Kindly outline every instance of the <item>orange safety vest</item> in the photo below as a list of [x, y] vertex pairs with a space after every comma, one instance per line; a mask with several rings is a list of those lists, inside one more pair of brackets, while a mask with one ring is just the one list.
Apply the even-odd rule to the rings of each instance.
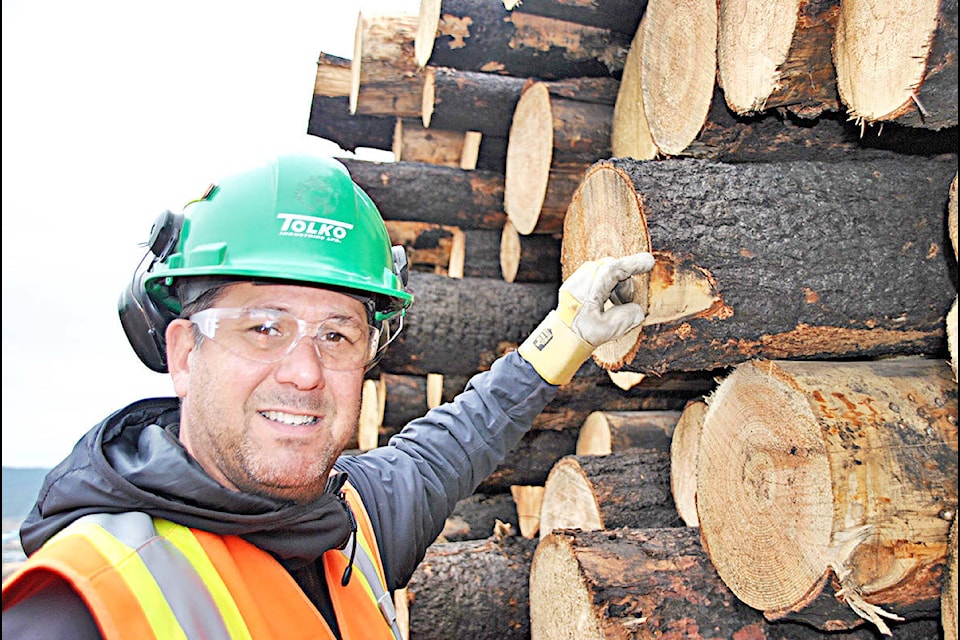
[[[256, 639], [335, 638], [328, 624], [295, 582], [292, 576], [268, 553], [234, 535], [221, 536], [136, 512], [117, 514], [95, 514], [82, 517], [51, 538], [2, 586], [4, 610], [58, 580], [65, 580], [81, 595], [106, 639], [131, 638], [187, 639], [191, 638]], [[381, 559], [370, 519], [358, 495], [348, 482], [343, 489], [357, 522], [358, 539], [351, 539], [343, 550], [335, 549], [324, 553], [322, 560], [334, 610], [344, 640], [401, 638], [392, 599], [386, 585]], [[350, 581], [343, 587], [341, 582], [354, 542], [356, 547]]]

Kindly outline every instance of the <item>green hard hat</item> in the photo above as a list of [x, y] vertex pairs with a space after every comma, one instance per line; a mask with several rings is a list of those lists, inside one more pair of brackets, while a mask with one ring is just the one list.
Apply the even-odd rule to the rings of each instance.
[[177, 242], [166, 257], [154, 265], [143, 281], [147, 295], [178, 314], [181, 306], [174, 285], [181, 278], [235, 277], [239, 279], [263, 279], [311, 283], [345, 289], [375, 300], [377, 322], [388, 319], [407, 309], [413, 300], [395, 266], [388, 232], [376, 205], [352, 179], [344, 165], [333, 158], [308, 155], [285, 155], [246, 171], [234, 174], [211, 186], [203, 196], [184, 207], [182, 225]]

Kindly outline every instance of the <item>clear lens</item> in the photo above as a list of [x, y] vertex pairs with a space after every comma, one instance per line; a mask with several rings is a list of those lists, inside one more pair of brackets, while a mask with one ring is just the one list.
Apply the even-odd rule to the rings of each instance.
[[211, 308], [191, 315], [189, 320], [195, 324], [202, 335], [234, 354], [250, 360], [266, 363], [278, 362], [295, 349], [303, 337], [311, 338], [325, 368], [333, 370], [352, 370], [365, 368], [374, 362], [381, 342], [379, 329], [352, 318], [331, 318], [318, 323], [309, 323], [287, 312], [271, 309]]

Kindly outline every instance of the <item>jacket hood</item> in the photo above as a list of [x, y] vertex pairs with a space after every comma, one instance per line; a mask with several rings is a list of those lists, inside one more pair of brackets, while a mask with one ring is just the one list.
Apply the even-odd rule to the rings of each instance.
[[82, 516], [93, 513], [113, 513], [140, 511], [194, 528], [222, 535], [237, 535], [272, 554], [291, 571], [316, 560], [328, 549], [344, 547], [351, 531], [351, 516], [338, 493], [346, 479], [345, 473], [331, 476], [324, 494], [310, 503], [298, 503], [232, 491], [213, 480], [185, 450], [177, 436], [180, 411], [177, 397], [140, 400], [111, 415], [81, 438], [67, 458], [47, 474], [33, 510], [20, 528], [23, 550], [29, 555], [60, 530]]

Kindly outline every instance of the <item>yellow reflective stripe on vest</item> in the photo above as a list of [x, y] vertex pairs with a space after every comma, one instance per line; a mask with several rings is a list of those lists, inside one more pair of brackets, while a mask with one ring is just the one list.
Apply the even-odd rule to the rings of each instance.
[[169, 540], [186, 556], [208, 589], [226, 625], [231, 638], [249, 640], [253, 639], [233, 598], [217, 570], [191, 530], [187, 527], [157, 517], [153, 522], [159, 534]]
[[49, 544], [54, 543], [59, 537], [71, 534], [84, 536], [111, 564], [121, 576], [138, 602], [151, 627], [160, 638], [181, 639], [186, 640], [187, 636], [179, 623], [162, 591], [137, 550], [126, 545], [105, 529], [101, 523], [96, 520], [97, 516], [87, 516], [75, 522], [52, 538]]
[[[218, 590], [221, 596], [226, 589], [217, 572], [213, 588], [186, 554], [171, 540], [161, 535], [150, 515], [138, 512], [118, 514], [95, 514], [86, 516], [77, 521], [85, 526], [93, 525], [101, 541], [119, 549], [126, 549], [126, 555], [137, 560], [138, 564], [149, 573], [142, 582], [132, 582], [125, 577], [134, 598], [138, 599], [157, 638], [205, 638], [212, 639], [251, 638], [238, 612], [231, 627], [241, 629], [239, 637], [233, 635], [224, 618], [224, 613], [215, 597]], [[124, 566], [108, 555], [116, 570], [123, 575]], [[146, 600], [142, 591], [145, 585], [150, 585]], [[154, 611], [162, 611], [164, 615], [154, 618]], [[235, 606], [229, 611], [237, 612]]]
[[[390, 627], [394, 636], [400, 640], [401, 634], [397, 621], [397, 616], [391, 595], [387, 590], [384, 580], [373, 558], [373, 553], [365, 536], [359, 531], [353, 534], [359, 542], [357, 554], [354, 559], [354, 565], [356, 569], [352, 574], [352, 579], [358, 578], [365, 592], [375, 603]], [[353, 541], [349, 541], [344, 549], [339, 550], [349, 564], [350, 561], [348, 550], [351, 546]]]

